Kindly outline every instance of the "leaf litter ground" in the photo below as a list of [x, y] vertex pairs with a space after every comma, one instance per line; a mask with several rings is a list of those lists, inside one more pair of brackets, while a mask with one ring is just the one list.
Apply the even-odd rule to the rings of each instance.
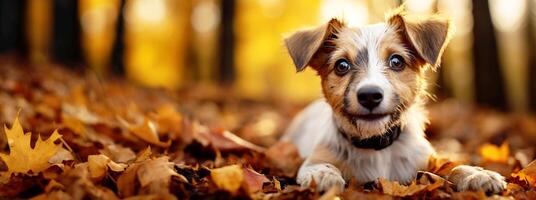
[[[536, 199], [536, 162], [532, 162], [535, 154], [536, 134], [536, 117], [527, 115], [502, 113], [448, 100], [429, 105], [431, 123], [426, 132], [441, 157], [430, 161], [428, 172], [421, 172], [409, 186], [379, 178], [376, 184], [359, 185], [352, 181], [341, 195], [334, 189], [321, 194], [312, 188], [300, 188], [293, 179], [302, 161], [293, 145], [278, 141], [289, 121], [304, 106], [275, 99], [262, 102], [235, 98], [230, 89], [198, 86], [186, 90], [170, 92], [165, 90], [144, 88], [120, 79], [98, 77], [93, 74], [70, 71], [63, 67], [47, 65], [27, 66], [8, 58], [0, 62], [0, 122], [6, 126], [0, 136], [0, 197], [11, 198], [55, 199], [303, 199], [390, 199], [394, 198], [431, 199], [468, 199], [501, 198]], [[451, 168], [459, 164], [474, 164], [496, 171], [508, 178], [508, 189], [499, 195], [489, 196], [482, 191], [456, 192], [450, 183], [443, 178]]]

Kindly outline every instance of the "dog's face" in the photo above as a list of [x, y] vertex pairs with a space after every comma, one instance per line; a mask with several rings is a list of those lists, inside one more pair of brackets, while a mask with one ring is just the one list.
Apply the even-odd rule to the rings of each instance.
[[433, 17], [413, 21], [399, 12], [388, 17], [386, 23], [375, 24], [362, 27], [348, 27], [341, 22], [335, 19], [318, 28], [296, 32], [285, 40], [286, 45], [298, 71], [302, 70], [307, 66], [313, 67], [321, 77], [323, 92], [328, 103], [332, 106], [336, 123], [342, 131], [364, 138], [384, 133], [390, 126], [399, 122], [401, 114], [410, 106], [421, 101], [424, 94], [426, 85], [424, 73], [427, 68], [438, 66], [442, 52], [446, 45], [450, 33], [448, 20]]

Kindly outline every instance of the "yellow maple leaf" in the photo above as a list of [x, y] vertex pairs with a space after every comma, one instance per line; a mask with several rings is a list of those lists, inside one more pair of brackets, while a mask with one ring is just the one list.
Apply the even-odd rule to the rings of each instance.
[[62, 136], [56, 131], [46, 140], [42, 140], [40, 136], [38, 138], [33, 149], [30, 147], [31, 133], [27, 133], [25, 134], [17, 116], [10, 130], [4, 125], [5, 134], [6, 134], [9, 146], [10, 152], [9, 154], [0, 153], [0, 157], [6, 164], [8, 168], [8, 173], [27, 173], [31, 170], [34, 174], [47, 168], [51, 165], [48, 161], [53, 156], [62, 148], [61, 144], [54, 144], [54, 142]]

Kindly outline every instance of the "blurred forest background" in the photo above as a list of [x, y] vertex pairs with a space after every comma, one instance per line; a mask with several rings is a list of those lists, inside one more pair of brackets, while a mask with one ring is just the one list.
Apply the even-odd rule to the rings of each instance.
[[524, 113], [536, 110], [536, 83], [530, 77], [536, 77], [536, 40], [535, 19], [536, 2], [532, 0], [294, 0], [52, 0], [0, 0], [0, 53], [20, 58], [31, 64], [58, 63], [102, 76], [123, 76], [142, 85], [175, 89], [210, 88], [223, 88], [235, 97], [254, 100], [280, 100], [298, 102], [306, 102], [321, 96], [320, 84], [314, 72], [309, 69], [297, 75], [282, 43], [283, 36], [297, 29], [321, 24], [333, 17], [343, 18], [351, 25], [357, 26], [383, 21], [385, 12], [404, 3], [409, 12], [421, 14], [439, 12], [451, 17], [456, 27], [456, 33], [443, 58], [443, 65], [433, 77], [430, 90], [440, 99], [449, 98], [503, 110]]

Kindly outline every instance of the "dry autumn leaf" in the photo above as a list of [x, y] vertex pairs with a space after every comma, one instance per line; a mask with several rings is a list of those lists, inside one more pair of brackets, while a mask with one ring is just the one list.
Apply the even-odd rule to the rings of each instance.
[[130, 165], [122, 174], [117, 181], [117, 185], [119, 192], [122, 197], [127, 197], [131, 196], [135, 194], [135, 186], [134, 182], [139, 181], [141, 189], [145, 189], [151, 191], [156, 191], [156, 190], [168, 192], [171, 177], [174, 176], [178, 177], [182, 182], [188, 182], [185, 177], [175, 172], [174, 167], [174, 163], [170, 162], [168, 156], [163, 156], [158, 158], [153, 159], [149, 159], [139, 162]]
[[428, 168], [427, 170], [431, 172], [440, 176], [447, 176], [453, 168], [459, 165], [460, 165], [460, 163], [451, 161], [449, 159], [434, 157], [436, 156], [431, 156], [428, 161]]
[[270, 182], [270, 180], [264, 176], [264, 175], [257, 172], [252, 169], [248, 168], [243, 168], [243, 172], [246, 185], [246, 188], [248, 192], [253, 193], [261, 190], [264, 182]]
[[118, 163], [116, 163], [106, 156], [101, 154], [97, 155], [92, 155], [88, 156], [88, 167], [90, 178], [94, 179], [95, 180], [100, 180], [105, 176], [107, 171], [108, 171], [108, 168], [113, 171], [118, 172], [124, 171], [127, 166], [126, 164]]
[[383, 193], [394, 196], [401, 197], [405, 197], [414, 195], [424, 190], [429, 186], [427, 185], [416, 184], [414, 181], [408, 186], [402, 185], [399, 183], [395, 181], [389, 181], [385, 179], [380, 178], [379, 181], [380, 185], [382, 189]]
[[284, 141], [280, 141], [271, 147], [264, 153], [271, 165], [281, 171], [282, 174], [288, 177], [294, 177], [296, 174], [303, 160], [301, 158], [297, 149], [294, 144]]
[[62, 144], [55, 144], [54, 142], [62, 136], [55, 130], [48, 139], [42, 140], [39, 135], [33, 150], [30, 145], [31, 133], [27, 133], [25, 134], [17, 116], [14, 121], [10, 130], [5, 125], [4, 128], [8, 141], [10, 152], [9, 154], [0, 154], [0, 158], [5, 162], [8, 168], [8, 173], [28, 173], [29, 171], [36, 173], [41, 171], [51, 166], [49, 159], [55, 155], [62, 148]]
[[525, 168], [516, 173], [512, 173], [512, 177], [514, 177], [527, 182], [527, 183], [533, 187], [536, 187], [536, 160], [533, 160], [532, 162], [528, 164]]
[[210, 175], [212, 180], [218, 188], [222, 189], [234, 194], [239, 190], [244, 180], [244, 175], [243, 171], [241, 167], [237, 165], [229, 165], [231, 166], [227, 166], [211, 170], [211, 171]]
[[130, 124], [124, 120], [120, 120], [128, 129], [131, 132], [136, 136], [144, 141], [157, 146], [165, 148], [169, 147], [171, 144], [171, 140], [169, 140], [165, 142], [160, 141], [159, 136], [157, 130], [156, 124], [150, 120], [146, 119], [145, 119], [143, 123], [139, 125], [134, 125]]

